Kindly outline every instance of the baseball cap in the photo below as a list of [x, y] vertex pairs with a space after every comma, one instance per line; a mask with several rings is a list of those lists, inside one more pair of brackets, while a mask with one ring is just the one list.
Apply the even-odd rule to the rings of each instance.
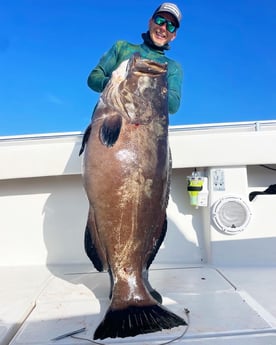
[[179, 9], [176, 4], [170, 3], [163, 3], [156, 9], [153, 15], [153, 17], [157, 14], [161, 12], [167, 12], [171, 14], [175, 17], [177, 26], [178, 27], [180, 26], [180, 22], [182, 18], [182, 14], [180, 10]]

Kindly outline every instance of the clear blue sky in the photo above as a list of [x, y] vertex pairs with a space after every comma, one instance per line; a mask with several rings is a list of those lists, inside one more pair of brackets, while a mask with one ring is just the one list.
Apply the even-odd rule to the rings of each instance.
[[[146, 31], [151, 14], [162, 1], [127, 0], [0, 0], [0, 135], [33, 134], [54, 132], [83, 131], [89, 122], [92, 110], [98, 98], [98, 94], [89, 89], [86, 83], [87, 77], [102, 55], [119, 38], [135, 43], [141, 43], [141, 33]], [[181, 107], [177, 114], [170, 116], [170, 125], [266, 120], [276, 119], [276, 0], [180, 0], [176, 2], [183, 11], [182, 25], [167, 55], [181, 63], [184, 71], [184, 78]]]

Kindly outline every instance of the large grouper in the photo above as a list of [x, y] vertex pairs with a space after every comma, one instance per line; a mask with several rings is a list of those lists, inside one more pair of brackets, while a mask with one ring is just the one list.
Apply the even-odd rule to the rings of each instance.
[[108, 271], [111, 277], [112, 287], [110, 306], [94, 334], [94, 339], [126, 337], [169, 329], [186, 324], [184, 319], [170, 311], [154, 298], [145, 274], [153, 260], [164, 238], [167, 226], [166, 211], [169, 195], [170, 172], [171, 168], [168, 140], [168, 110], [167, 65], [141, 58], [138, 54], [134, 54], [130, 59], [122, 63], [113, 73], [100, 98], [93, 115], [91, 124], [85, 134], [82, 150], [85, 148], [83, 164], [83, 176], [84, 186], [89, 202], [89, 212], [85, 235], [85, 250], [98, 271]]

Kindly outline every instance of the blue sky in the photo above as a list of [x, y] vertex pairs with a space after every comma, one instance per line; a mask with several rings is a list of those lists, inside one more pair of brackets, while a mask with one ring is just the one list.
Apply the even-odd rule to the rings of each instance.
[[[135, 43], [141, 43], [141, 33], [147, 30], [148, 20], [160, 1], [132, 0], [103, 1], [89, 0], [0, 0], [0, 135], [34, 134], [55, 132], [82, 131], [90, 121], [91, 113], [99, 95], [88, 88], [86, 83], [87, 77], [102, 55], [119, 38]], [[167, 55], [181, 63], [184, 71], [184, 79], [181, 106], [177, 114], [170, 115], [170, 125], [177, 125], [245, 121], [272, 120], [276, 118], [276, 0], [179, 0], [176, 2], [183, 11], [182, 25]]]

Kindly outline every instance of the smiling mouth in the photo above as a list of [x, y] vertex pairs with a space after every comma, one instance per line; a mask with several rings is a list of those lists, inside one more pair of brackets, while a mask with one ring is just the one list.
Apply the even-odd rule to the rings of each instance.
[[154, 32], [156, 33], [155, 34], [158, 39], [163, 39], [161, 40], [166, 39], [166, 37], [165, 33], [161, 32], [158, 30]]

